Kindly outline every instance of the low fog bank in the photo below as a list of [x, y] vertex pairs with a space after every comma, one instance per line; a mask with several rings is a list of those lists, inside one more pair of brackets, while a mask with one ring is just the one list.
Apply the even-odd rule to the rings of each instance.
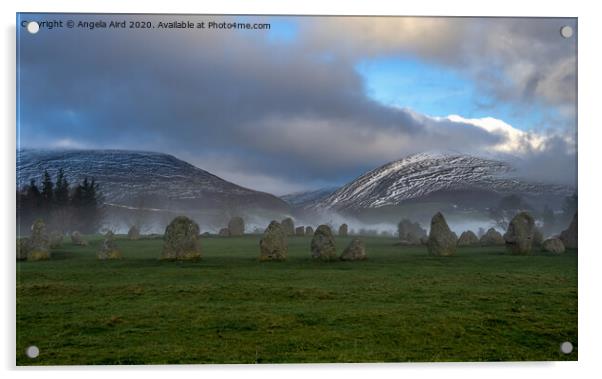
[[[372, 212], [369, 216], [344, 214], [334, 211], [326, 211], [302, 212], [285, 214], [261, 211], [234, 214], [230, 212], [208, 211], [145, 211], [129, 209], [110, 208], [106, 211], [101, 233], [110, 230], [118, 234], [126, 234], [131, 226], [137, 225], [142, 234], [163, 234], [166, 227], [173, 218], [182, 215], [188, 216], [200, 225], [201, 233], [218, 234], [221, 228], [227, 228], [229, 220], [235, 216], [241, 216], [245, 222], [245, 234], [262, 234], [272, 220], [281, 221], [289, 217], [293, 220], [295, 227], [304, 226], [311, 226], [314, 230], [320, 225], [325, 224], [330, 226], [336, 235], [341, 224], [347, 224], [350, 235], [397, 237], [398, 233], [398, 224], [403, 218], [418, 223], [428, 234], [430, 227], [430, 217], [413, 217], [400, 213], [395, 217], [388, 213], [382, 217], [380, 222], [374, 221], [378, 219]], [[470, 230], [477, 234], [481, 234], [492, 227], [503, 234], [506, 229], [502, 221], [493, 219], [482, 213], [467, 214], [462, 212], [443, 212], [451, 229], [459, 236], [462, 232]], [[556, 228], [543, 231], [546, 236], [551, 236], [566, 228], [571, 219], [567, 216], [557, 223]], [[543, 219], [535, 217], [537, 226], [543, 229], [544, 224]]]

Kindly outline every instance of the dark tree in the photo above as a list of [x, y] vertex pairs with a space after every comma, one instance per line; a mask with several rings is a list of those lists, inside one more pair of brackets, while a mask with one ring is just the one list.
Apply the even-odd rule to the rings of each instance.
[[64, 207], [69, 205], [69, 184], [64, 174], [64, 170], [61, 168], [58, 172], [55, 185], [54, 196], [55, 202], [58, 207]]
[[30, 204], [36, 207], [38, 207], [41, 205], [42, 197], [39, 189], [36, 184], [34, 179], [31, 179], [30, 182], [25, 191], [26, 192], [26, 196]]
[[30, 226], [37, 217], [41, 217], [43, 212], [42, 205], [42, 195], [34, 179], [31, 179], [29, 185], [26, 185], [17, 191], [16, 205], [17, 217], [17, 224], [19, 235], [24, 235], [29, 233]]
[[102, 202], [98, 194], [98, 185], [93, 178], [90, 182], [87, 177], [74, 189], [71, 202], [74, 212], [77, 230], [84, 233], [93, 233], [97, 231], [100, 226], [102, 219], [102, 210], [100, 206]]
[[42, 187], [41, 196], [42, 194], [42, 201], [45, 208], [50, 208], [53, 202], [54, 185], [48, 172], [49, 171], [45, 171], [43, 176]]
[[65, 232], [77, 230], [83, 233], [93, 233], [97, 232], [102, 222], [103, 211], [102, 200], [98, 184], [93, 180], [86, 178], [71, 190], [64, 172], [61, 168], [57, 173], [55, 184], [46, 170], [42, 176], [42, 190], [38, 186], [33, 178], [28, 185], [24, 186], [16, 192], [17, 208], [17, 221], [20, 235], [27, 234], [33, 221], [38, 218], [44, 219], [53, 230], [59, 230]]

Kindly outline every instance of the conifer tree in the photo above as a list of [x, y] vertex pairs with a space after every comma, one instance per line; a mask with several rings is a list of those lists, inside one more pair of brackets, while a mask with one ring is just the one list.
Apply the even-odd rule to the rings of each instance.
[[69, 184], [64, 174], [64, 170], [62, 168], [58, 171], [57, 175], [54, 193], [55, 204], [56, 203], [58, 207], [64, 207], [68, 205], [69, 201]]
[[49, 208], [53, 201], [54, 185], [48, 172], [49, 171], [45, 171], [43, 176], [42, 187], [41, 196], [42, 194], [42, 201], [44, 205], [45, 208]]

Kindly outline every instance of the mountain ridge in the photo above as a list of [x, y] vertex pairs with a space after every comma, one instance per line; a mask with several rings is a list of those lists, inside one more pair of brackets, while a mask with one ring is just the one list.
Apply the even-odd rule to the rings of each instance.
[[545, 195], [556, 196], [569, 196], [574, 190], [570, 186], [532, 182], [512, 176], [515, 170], [509, 163], [489, 158], [483, 158], [465, 154], [437, 153], [426, 152], [410, 155], [406, 157], [383, 165], [365, 173], [340, 188], [329, 196], [311, 205], [312, 208], [345, 209], [377, 208], [398, 205], [406, 201], [424, 198], [439, 192], [468, 191], [483, 191], [501, 195], [508, 194], [523, 194], [529, 196]]
[[17, 154], [17, 183], [18, 189], [29, 183], [30, 179], [39, 179], [46, 169], [54, 177], [59, 168], [63, 168], [70, 184], [81, 181], [84, 177], [93, 178], [98, 182], [102, 193], [107, 203], [129, 206], [135, 206], [142, 202], [161, 208], [168, 208], [174, 210], [187, 210], [191, 207], [196, 208], [246, 208], [255, 207], [287, 211], [288, 204], [274, 195], [250, 189], [225, 180], [207, 171], [182, 160], [170, 154], [156, 152], [118, 149], [18, 149]]

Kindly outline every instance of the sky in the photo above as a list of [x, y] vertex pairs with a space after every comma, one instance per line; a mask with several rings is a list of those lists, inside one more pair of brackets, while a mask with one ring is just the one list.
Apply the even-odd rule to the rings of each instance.
[[[270, 30], [50, 29], [43, 28], [35, 35], [18, 28], [18, 60], [17, 145], [26, 148], [130, 149], [166, 152], [237, 184], [278, 195], [306, 190], [343, 185], [369, 170], [417, 152], [446, 151], [506, 159], [514, 163], [520, 176], [543, 182], [576, 185], [576, 130], [577, 24], [575, 19], [509, 18], [197, 16], [49, 15], [22, 14], [17, 21], [96, 20], [183, 21], [271, 23]], [[572, 38], [563, 38], [559, 30], [567, 24], [575, 30]]]

